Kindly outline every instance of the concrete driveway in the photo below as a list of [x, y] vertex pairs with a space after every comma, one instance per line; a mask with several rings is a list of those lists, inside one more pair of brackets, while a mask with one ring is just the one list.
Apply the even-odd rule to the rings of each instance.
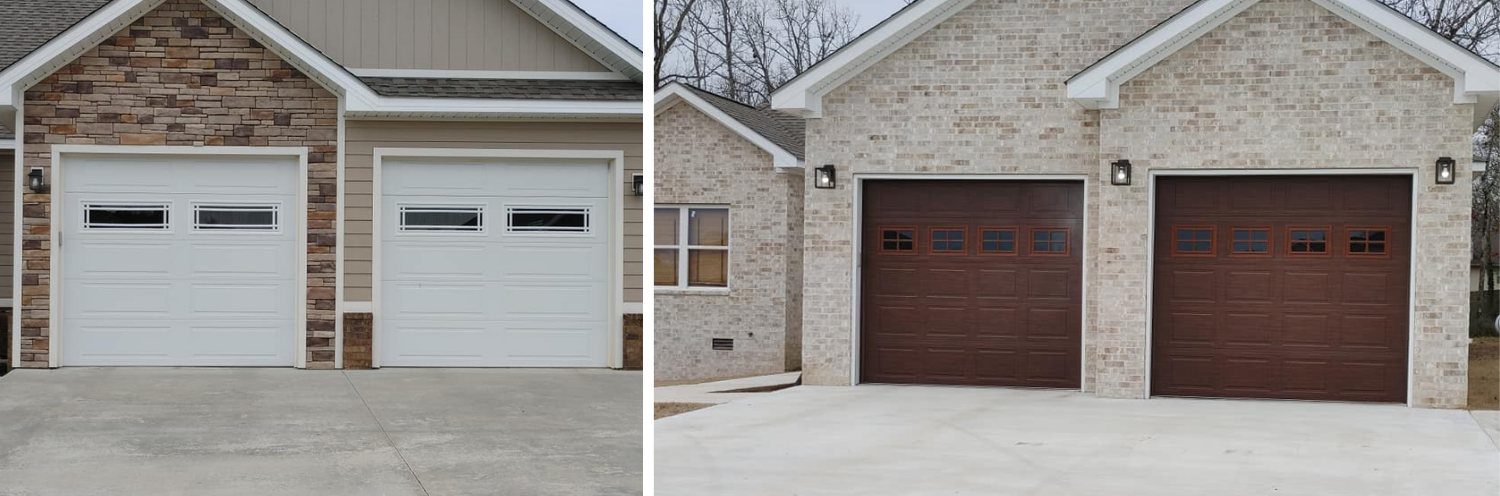
[[303, 371], [284, 369], [69, 369], [15, 372], [0, 379], [0, 495], [492, 495], [621, 495], [642, 493], [642, 378], [640, 373], [599, 370], [467, 370], [389, 369], [374, 371]]
[[1070, 496], [1074, 495], [1225, 496], [1248, 495], [1500, 495], [1500, 450], [1468, 412], [1411, 409], [1396, 405], [1176, 399], [1112, 400], [1074, 392], [950, 387], [861, 386], [837, 388], [797, 387], [655, 421], [656, 495], [854, 495], [889, 494]]

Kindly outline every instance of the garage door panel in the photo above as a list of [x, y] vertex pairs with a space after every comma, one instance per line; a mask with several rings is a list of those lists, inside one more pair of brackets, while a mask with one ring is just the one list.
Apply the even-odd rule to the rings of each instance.
[[199, 283], [191, 285], [190, 298], [190, 315], [194, 318], [272, 318], [289, 312], [290, 300], [286, 297], [293, 292], [289, 284], [235, 284], [231, 285]]
[[386, 162], [382, 172], [382, 191], [387, 195], [475, 196], [485, 196], [494, 188], [487, 181], [486, 171], [491, 165], [479, 162], [461, 161], [429, 162], [409, 160]]
[[1381, 315], [1344, 315], [1340, 327], [1340, 343], [1343, 348], [1361, 349], [1377, 351], [1390, 350], [1394, 348], [1390, 340], [1393, 334], [1391, 331], [1393, 322], [1391, 318]]
[[1024, 365], [1021, 354], [1014, 350], [1008, 349], [978, 349], [974, 360], [975, 368], [975, 376], [981, 381], [993, 383], [1009, 383], [1018, 384], [1024, 382], [1024, 378], [1020, 373]]
[[423, 280], [428, 281], [497, 279], [500, 274], [486, 274], [484, 269], [490, 265], [485, 262], [494, 258], [498, 254], [488, 249], [486, 244], [448, 240], [439, 242], [429, 239], [425, 241], [389, 241], [384, 244], [385, 258], [390, 261], [383, 269], [387, 279], [399, 281]]
[[1025, 277], [1027, 284], [1027, 297], [1031, 300], [1067, 300], [1072, 296], [1071, 291], [1075, 284], [1074, 272], [1067, 269], [1032, 269], [1025, 272]]
[[1020, 317], [1023, 309], [1016, 307], [990, 307], [977, 309], [976, 335], [982, 338], [986, 337], [1001, 338], [1019, 338], [1026, 335], [1026, 321]]
[[1171, 296], [1172, 301], [1180, 303], [1187, 302], [1209, 302], [1217, 292], [1217, 274], [1210, 270], [1171, 270], [1168, 275], [1169, 279], [1164, 286], [1165, 292]]
[[[198, 195], [295, 195], [298, 182], [287, 176], [295, 174], [295, 169], [282, 167], [275, 173], [267, 173], [268, 168], [274, 171], [280, 160], [236, 158], [229, 158], [222, 160], [204, 161], [191, 164], [179, 164], [174, 172], [182, 183], [186, 183], [188, 190]], [[183, 171], [189, 167], [192, 171]]]
[[1268, 358], [1228, 356], [1223, 361], [1226, 366], [1220, 368], [1224, 389], [1244, 394], [1262, 395], [1276, 389], [1270, 382], [1278, 376], [1273, 372], [1276, 366], [1276, 362]]
[[117, 282], [100, 282], [78, 283], [70, 285], [73, 290], [69, 296], [67, 305], [71, 314], [80, 317], [142, 317], [167, 316], [173, 314], [174, 285], [169, 283]]
[[1223, 323], [1225, 332], [1222, 338], [1222, 344], [1227, 347], [1262, 347], [1275, 345], [1279, 340], [1274, 316], [1267, 313], [1250, 313], [1228, 312]]
[[1179, 311], [1168, 314], [1163, 326], [1164, 344], [1170, 346], [1204, 346], [1213, 343], [1217, 332], [1217, 315], [1209, 312], [1191, 312]]
[[968, 307], [949, 307], [937, 305], [932, 305], [927, 307], [924, 313], [927, 317], [926, 324], [924, 328], [927, 336], [936, 338], [947, 337], [954, 337], [965, 338], [973, 334], [973, 323], [970, 318]]
[[1226, 301], [1241, 304], [1270, 303], [1274, 301], [1274, 274], [1270, 271], [1246, 271], [1228, 270], [1225, 275], [1225, 288], [1224, 292]]
[[1283, 300], [1288, 304], [1300, 305], [1321, 304], [1330, 303], [1332, 294], [1338, 287], [1332, 282], [1333, 277], [1330, 273], [1322, 272], [1288, 271], [1283, 278], [1281, 286]]
[[225, 361], [250, 361], [261, 360], [273, 364], [284, 358], [286, 345], [281, 322], [273, 320], [237, 322], [233, 325], [216, 322], [212, 324], [188, 325], [191, 358], [210, 364]]
[[[603, 198], [608, 196], [608, 187], [611, 183], [606, 166], [602, 163], [592, 164], [558, 163], [516, 163], [500, 168], [488, 168], [491, 184], [500, 184], [499, 194], [503, 196], [524, 197], [567, 198]], [[526, 177], [527, 181], [516, 181], [515, 177]]]
[[958, 269], [940, 268], [925, 271], [922, 277], [925, 282], [925, 293], [929, 298], [946, 296], [967, 299], [970, 294], [970, 280], [971, 274], [968, 270]]
[[1025, 327], [1027, 340], [1045, 340], [1070, 341], [1079, 328], [1073, 318], [1079, 309], [1073, 308], [1040, 308], [1032, 306], [1026, 314]]
[[1359, 304], [1361, 303], [1383, 305], [1390, 301], [1390, 296], [1387, 292], [1396, 289], [1403, 289], [1391, 287], [1389, 281], [1392, 275], [1387, 273], [1345, 273], [1343, 279], [1343, 301], [1347, 303]]
[[291, 243], [283, 242], [247, 241], [235, 243], [217, 242], [200, 242], [191, 244], [188, 254], [190, 275], [205, 278], [225, 277], [254, 279], [259, 278], [291, 278], [290, 269], [285, 262], [293, 257]]
[[133, 280], [170, 277], [175, 267], [175, 251], [171, 243], [163, 242], [95, 241], [81, 239], [70, 241], [67, 246], [69, 258], [65, 264], [68, 279], [81, 278], [123, 278]]
[[385, 312], [395, 318], [418, 318], [452, 320], [484, 320], [498, 317], [489, 312], [488, 302], [495, 301], [497, 295], [494, 287], [483, 283], [413, 282], [389, 281], [384, 286], [386, 292], [382, 296], [382, 304]]
[[557, 281], [588, 281], [597, 279], [600, 273], [607, 270], [609, 255], [606, 245], [571, 244], [538, 244], [534, 245], [509, 245], [491, 250], [491, 256], [497, 257], [500, 278]]
[[505, 325], [502, 343], [497, 349], [505, 351], [507, 364], [511, 366], [594, 366], [603, 358], [605, 343], [597, 338], [596, 325], [589, 323], [552, 322], [548, 323], [512, 323]]
[[940, 380], [959, 381], [971, 376], [972, 362], [970, 355], [962, 348], [937, 348], [929, 347], [924, 351], [923, 356], [919, 360], [924, 366], [923, 375]]
[[578, 320], [604, 321], [604, 308], [600, 305], [591, 305], [587, 302], [597, 302], [607, 298], [607, 287], [602, 284], [574, 284], [510, 283], [501, 287], [498, 298], [491, 300], [492, 305], [497, 303], [505, 319]]

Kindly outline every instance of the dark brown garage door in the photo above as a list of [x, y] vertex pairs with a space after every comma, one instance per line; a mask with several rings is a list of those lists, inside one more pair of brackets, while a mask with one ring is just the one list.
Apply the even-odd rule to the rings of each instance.
[[1400, 402], [1405, 400], [1407, 368], [1411, 185], [1409, 177], [1316, 177], [1159, 178], [1158, 182], [1154, 286], [1152, 382], [1153, 394], [1166, 395]]
[[883, 181], [865, 183], [863, 208], [862, 244], [861, 380], [865, 382], [1023, 386], [1078, 388], [1081, 321], [1082, 183], [1007, 181]]

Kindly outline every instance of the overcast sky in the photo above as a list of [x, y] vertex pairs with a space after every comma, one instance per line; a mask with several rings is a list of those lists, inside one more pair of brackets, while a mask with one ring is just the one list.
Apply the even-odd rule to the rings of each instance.
[[834, 0], [834, 2], [855, 12], [859, 17], [857, 32], [863, 32], [889, 17], [907, 4], [906, 0]]
[[643, 37], [643, 22], [645, 9], [644, 2], [636, 0], [571, 0], [577, 5], [615, 31], [639, 48], [644, 46]]

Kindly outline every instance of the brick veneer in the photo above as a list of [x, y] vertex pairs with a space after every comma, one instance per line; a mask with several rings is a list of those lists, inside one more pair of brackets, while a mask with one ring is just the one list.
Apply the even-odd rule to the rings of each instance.
[[[196, 0], [170, 0], [25, 92], [25, 166], [50, 168], [52, 144], [308, 147], [309, 187], [307, 222], [307, 367], [332, 369], [334, 362], [334, 332], [336, 181], [338, 98]], [[50, 303], [50, 194], [24, 194], [24, 211], [21, 367], [47, 367], [52, 335], [48, 314]]]
[[642, 370], [644, 363], [644, 323], [642, 314], [624, 314], [623, 319], [624, 347], [622, 368], [626, 370]]
[[[1088, 300], [1085, 304], [1085, 387], [1103, 396], [1136, 398], [1146, 396], [1148, 171], [1153, 168], [1417, 168], [1419, 238], [1415, 256], [1423, 265], [1413, 281], [1416, 291], [1413, 403], [1423, 407], [1460, 407], [1465, 404], [1466, 302], [1469, 177], [1452, 186], [1433, 186], [1431, 163], [1439, 156], [1467, 157], [1471, 106], [1452, 104], [1452, 80], [1309, 0], [1264, 0], [1124, 86], [1120, 110], [1088, 111], [1066, 99], [1064, 81], [1103, 56], [1188, 5], [1194, 0], [1105, 1], [1101, 0], [979, 0], [824, 97], [822, 118], [808, 120], [808, 164], [837, 164], [841, 180], [836, 190], [806, 189], [803, 334], [804, 380], [812, 385], [844, 385], [852, 383], [852, 226], [854, 219], [853, 173], [949, 174], [1066, 174], [1087, 177]], [[1107, 186], [1108, 162], [1121, 157], [1136, 163], [1135, 186]]]
[[373, 323], [374, 317], [372, 313], [345, 313], [343, 317], [343, 327], [344, 335], [342, 352], [343, 356], [343, 369], [373, 369]]

